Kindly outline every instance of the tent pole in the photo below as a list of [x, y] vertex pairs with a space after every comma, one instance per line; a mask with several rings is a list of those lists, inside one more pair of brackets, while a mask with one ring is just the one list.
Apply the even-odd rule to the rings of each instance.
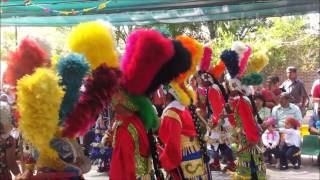
[[19, 27], [15, 26], [15, 41], [16, 49], [18, 46], [18, 28]]

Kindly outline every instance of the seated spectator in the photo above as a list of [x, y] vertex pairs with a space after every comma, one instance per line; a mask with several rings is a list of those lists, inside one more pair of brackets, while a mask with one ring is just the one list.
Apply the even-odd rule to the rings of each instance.
[[284, 128], [284, 124], [286, 119], [290, 117], [295, 119], [302, 123], [302, 115], [300, 110], [298, 106], [294, 104], [289, 102], [290, 96], [290, 94], [286, 92], [285, 92], [280, 95], [280, 104], [276, 106], [272, 109], [272, 116], [276, 118], [277, 122], [279, 128]]
[[281, 91], [279, 87], [279, 80], [278, 76], [269, 76], [267, 79], [265, 87], [261, 90], [261, 93], [264, 98], [266, 102], [266, 107], [271, 108], [271, 109], [276, 105], [277, 105], [279, 100], [278, 100], [281, 93]]
[[315, 103], [315, 105], [314, 105], [316, 108], [309, 120], [309, 130], [310, 134], [316, 135], [320, 136], [320, 108], [319, 103]]
[[259, 115], [262, 120], [264, 120], [268, 117], [271, 116], [271, 110], [267, 107], [265, 107], [266, 103], [264, 97], [260, 94], [256, 94], [254, 97], [255, 104]]
[[272, 155], [274, 155], [276, 159], [279, 158], [279, 149], [278, 145], [280, 140], [280, 136], [278, 131], [275, 129], [276, 123], [276, 119], [273, 117], [268, 117], [263, 123], [264, 127], [266, 127], [267, 128], [263, 134], [262, 136], [262, 140], [264, 147], [265, 145], [266, 150], [264, 153], [264, 157], [267, 163], [272, 164]]
[[319, 77], [318, 79], [314, 81], [311, 91], [311, 92], [313, 103], [320, 103], [320, 78], [319, 80], [320, 76], [320, 67], [317, 71], [317, 73]]
[[288, 159], [293, 165], [294, 169], [299, 169], [300, 165], [298, 161], [298, 156], [295, 155], [300, 151], [301, 138], [299, 129], [297, 128], [301, 125], [300, 124], [296, 119], [292, 118], [288, 118], [285, 122], [285, 128], [279, 128], [280, 133], [284, 133], [284, 140], [283, 144], [280, 149], [280, 170], [284, 170], [288, 169]]

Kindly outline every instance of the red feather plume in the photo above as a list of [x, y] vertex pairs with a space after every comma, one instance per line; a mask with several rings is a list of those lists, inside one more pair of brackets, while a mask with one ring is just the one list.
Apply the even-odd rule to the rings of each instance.
[[9, 55], [8, 61], [8, 65], [6, 70], [4, 73], [4, 82], [11, 85], [16, 85], [17, 81], [25, 75], [28, 74], [32, 74], [36, 68], [46, 65], [48, 62], [48, 55], [44, 50], [40, 48], [37, 43], [27, 38], [26, 38], [21, 41], [21, 42], [17, 50]]
[[93, 71], [92, 76], [87, 79], [85, 86], [85, 90], [78, 103], [75, 107], [73, 111], [69, 113], [66, 119], [63, 131], [63, 136], [66, 137], [72, 138], [79, 134], [82, 135], [87, 132], [90, 128], [95, 122], [97, 117], [104, 107], [111, 102], [112, 95], [118, 87], [119, 83], [119, 77], [121, 76], [121, 72], [117, 69], [112, 69], [108, 68], [105, 64], [103, 64]]

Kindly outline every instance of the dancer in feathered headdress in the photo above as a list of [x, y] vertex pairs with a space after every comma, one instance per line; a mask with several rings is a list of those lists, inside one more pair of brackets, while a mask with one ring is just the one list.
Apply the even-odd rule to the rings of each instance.
[[[240, 51], [236, 49], [244, 49], [242, 48], [234, 48], [234, 50], [226, 50], [221, 54], [221, 58], [225, 65], [227, 70], [227, 85], [229, 92], [230, 97], [229, 101], [232, 111], [229, 115], [229, 121], [234, 122], [235, 126], [235, 131], [233, 135], [239, 145], [238, 152], [237, 154], [241, 154], [238, 157], [237, 169], [234, 175], [236, 179], [266, 179], [266, 172], [264, 164], [262, 160], [262, 152], [260, 152], [259, 143], [260, 139], [259, 130], [254, 117], [254, 107], [250, 100], [248, 99], [247, 95], [251, 95], [247, 84], [245, 85], [241, 83], [240, 79], [244, 82], [259, 82], [258, 78], [254, 75], [243, 77], [243, 74], [247, 74], [245, 72], [250, 68], [245, 66], [248, 59], [243, 59], [249, 57], [251, 51], [250, 47], [243, 44], [242, 47], [247, 47], [247, 51]], [[249, 164], [254, 164], [254, 166], [249, 166]]]
[[[229, 146], [231, 142], [230, 136], [231, 124], [228, 120], [221, 116], [226, 113], [226, 108], [229, 112], [229, 108], [226, 102], [228, 99], [226, 92], [224, 88], [218, 79], [220, 79], [224, 69], [224, 64], [221, 69], [221, 61], [219, 61], [216, 66], [201, 66], [199, 73], [201, 80], [201, 85], [198, 89], [199, 93], [200, 108], [198, 110], [199, 114], [207, 123], [209, 127], [206, 128], [207, 132], [205, 139], [207, 139], [207, 148], [212, 152], [214, 161], [210, 164], [210, 170], [221, 170], [220, 166], [219, 157], [219, 150], [227, 161], [227, 165], [224, 169], [224, 171], [229, 170], [234, 172], [236, 168], [232, 151]], [[209, 64], [211, 61], [211, 56], [207, 55], [206, 56], [206, 52], [211, 54], [212, 50], [208, 47], [205, 47], [205, 53], [202, 59], [201, 64]]]
[[[177, 46], [181, 52], [185, 52], [185, 56], [180, 59], [180, 64], [177, 66], [167, 66], [168, 69], [173, 69], [170, 71], [179, 70], [181, 71], [175, 71], [176, 76], [178, 74], [177, 78], [167, 78], [172, 81], [164, 88], [166, 93], [165, 97], [167, 105], [161, 117], [161, 124], [159, 130], [159, 137], [164, 146], [159, 148], [160, 160], [161, 165], [173, 179], [182, 179], [186, 178], [195, 179], [212, 179], [209, 170], [206, 165], [207, 156], [202, 137], [199, 138], [199, 126], [194, 104], [196, 103], [195, 94], [190, 87], [185, 84], [188, 78], [195, 73], [198, 66], [203, 55], [203, 46], [198, 42], [192, 38], [185, 36], [179, 36], [176, 38]], [[193, 172], [188, 171], [189, 167], [191, 169], [197, 169]], [[191, 139], [196, 139], [193, 141], [189, 140]]]
[[[102, 39], [112, 40], [111, 32], [101, 24], [94, 22], [88, 22], [80, 25], [76, 27], [70, 37], [70, 43], [73, 50], [77, 52], [85, 55], [93, 69], [92, 74], [87, 80], [85, 86], [85, 90], [79, 101], [73, 110], [67, 115], [63, 132], [66, 137], [73, 137], [85, 133], [94, 122], [97, 116], [106, 105], [112, 104], [116, 119], [113, 141], [113, 154], [110, 167], [110, 179], [132, 179], [149, 177], [151, 168], [149, 164], [150, 150], [150, 146], [147, 134], [147, 130], [158, 129], [159, 123], [156, 114], [147, 95], [157, 89], [161, 82], [166, 81], [166, 77], [155, 83], [154, 79], [163, 69], [162, 67], [170, 63], [175, 55], [179, 57], [179, 51], [175, 52], [174, 44], [168, 39], [164, 37], [157, 31], [140, 29], [135, 31], [128, 37], [125, 54], [121, 64], [121, 72], [118, 68], [117, 59], [109, 55], [114, 53], [113, 41], [107, 41], [93, 40], [96, 38], [102, 38], [96, 35], [106, 36]], [[91, 51], [101, 51], [105, 52], [105, 56], [101, 55], [92, 54]], [[92, 27], [96, 27], [95, 34], [90, 34]], [[85, 35], [81, 32], [89, 30]]]

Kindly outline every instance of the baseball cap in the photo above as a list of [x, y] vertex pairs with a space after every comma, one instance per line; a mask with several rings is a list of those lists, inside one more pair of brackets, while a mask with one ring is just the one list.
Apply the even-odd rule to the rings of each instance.
[[292, 72], [297, 72], [297, 68], [293, 66], [289, 66], [286, 70], [287, 73]]

